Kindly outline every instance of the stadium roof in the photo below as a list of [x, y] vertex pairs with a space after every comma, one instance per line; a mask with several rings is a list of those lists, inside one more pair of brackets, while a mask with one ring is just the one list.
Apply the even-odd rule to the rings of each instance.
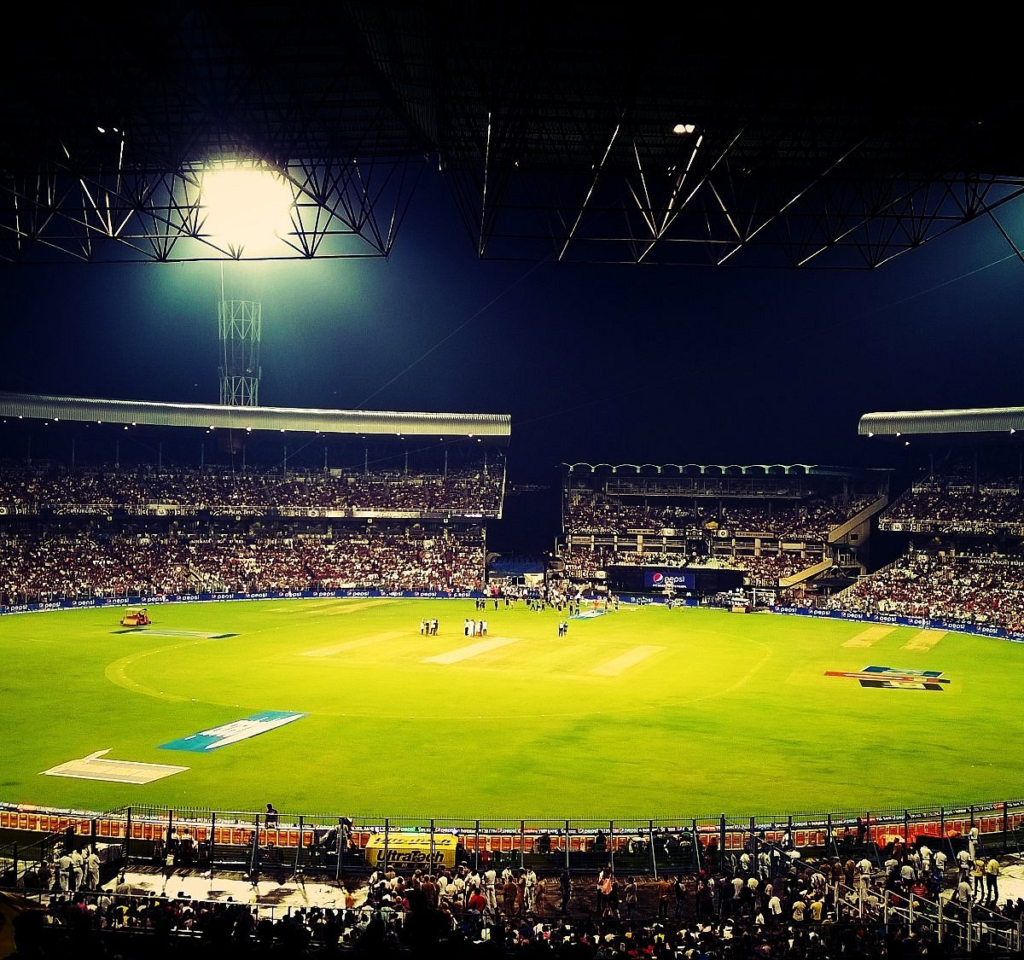
[[180, 3], [136, 5], [127, 17], [102, 17], [84, 5], [61, 9], [59, 28], [9, 46], [0, 68], [7, 89], [0, 146], [0, 261], [221, 260], [234, 256], [207, 233], [199, 186], [208, 161], [253, 164], [284, 176], [295, 202], [292, 227], [274, 258], [388, 256], [420, 176], [443, 176], [478, 256], [526, 260], [850, 268], [874, 268], [1024, 194], [1019, 122], [1024, 102], [1013, 49], [972, 57], [951, 46], [946, 26], [931, 40], [914, 11], [903, 25], [887, 14], [887, 32], [829, 37], [795, 31], [774, 12], [672, 11], [650, 5], [449, 0], [417, 5], [401, 0], [342, 0], [307, 10], [252, 4], [241, 17], [232, 5]]
[[862, 436], [897, 437], [915, 435], [941, 435], [948, 436], [982, 434], [1011, 436], [1024, 429], [1024, 407], [1000, 407], [979, 409], [957, 409], [868, 413], [862, 416], [858, 425], [858, 434]]
[[750, 476], [754, 477], [773, 476], [853, 476], [863, 474], [863, 470], [833, 466], [798, 464], [754, 464], [750, 465], [724, 464], [669, 463], [660, 465], [648, 463], [640, 464], [626, 463], [620, 464], [576, 462], [562, 464], [570, 474], [576, 472], [587, 473], [609, 472], [615, 475], [619, 472], [650, 476], [708, 476], [712, 477], [733, 476]]
[[225, 406], [210, 404], [167, 403], [0, 393], [0, 417], [212, 429], [390, 436], [422, 436], [483, 438], [504, 443], [510, 435], [510, 416], [503, 414], [474, 414]]

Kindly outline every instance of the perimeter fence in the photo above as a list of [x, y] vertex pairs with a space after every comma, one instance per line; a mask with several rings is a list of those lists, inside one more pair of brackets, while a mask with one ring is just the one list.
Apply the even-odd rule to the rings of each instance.
[[973, 832], [987, 851], [996, 855], [1020, 852], [1024, 841], [1024, 799], [970, 805], [729, 817], [725, 815], [652, 819], [487, 819], [362, 816], [214, 810], [203, 808], [134, 805], [98, 814], [0, 805], [0, 886], [13, 886], [28, 873], [48, 872], [63, 854], [95, 846], [107, 871], [137, 865], [285, 876], [313, 876], [336, 880], [365, 876], [382, 866], [409, 872], [465, 863], [477, 869], [532, 868], [540, 875], [595, 874], [608, 867], [618, 873], [655, 877], [708, 871], [739, 872], [753, 861], [772, 871], [793, 856], [866, 857], [880, 867], [896, 840], [945, 852], [951, 861]]

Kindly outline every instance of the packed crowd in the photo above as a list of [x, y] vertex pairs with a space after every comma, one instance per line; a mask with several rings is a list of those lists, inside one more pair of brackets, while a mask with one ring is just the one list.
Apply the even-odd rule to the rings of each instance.
[[19, 948], [28, 956], [81, 955], [83, 946], [110, 943], [122, 957], [152, 955], [156, 949], [175, 956], [198, 950], [219, 956], [336, 956], [348, 953], [430, 956], [534, 956], [664, 958], [788, 957], [827, 960], [834, 957], [953, 955], [967, 948], [967, 923], [985, 951], [1019, 949], [1024, 900], [1000, 897], [1001, 861], [972, 840], [951, 858], [940, 843], [933, 852], [923, 839], [911, 847], [896, 838], [880, 857], [863, 844], [841, 856], [819, 856], [804, 861], [793, 848], [763, 845], [721, 859], [710, 849], [700, 872], [650, 878], [616, 874], [610, 865], [595, 876], [573, 876], [565, 867], [555, 875], [538, 876], [532, 867], [440, 867], [437, 872], [380, 870], [370, 876], [361, 907], [352, 896], [345, 910], [310, 906], [262, 920], [251, 905], [158, 896], [133, 897], [123, 885], [107, 892], [75, 893], [53, 891], [47, 909], [19, 927]]
[[982, 534], [1019, 533], [1024, 526], [1024, 500], [1018, 480], [995, 481], [975, 486], [960, 477], [918, 483], [896, 500], [883, 517], [883, 527], [894, 523], [927, 525], [928, 529], [953, 532], [969, 532]]
[[58, 515], [118, 512], [138, 513], [154, 507], [174, 507], [178, 512], [262, 516], [285, 510], [313, 510], [343, 513], [384, 512], [440, 513], [455, 516], [494, 516], [499, 512], [504, 482], [504, 467], [454, 470], [439, 474], [418, 473], [325, 471], [303, 474], [276, 472], [233, 473], [213, 468], [205, 470], [107, 467], [70, 471], [57, 467], [34, 467], [8, 464], [0, 468], [0, 508], [29, 515], [42, 511]]
[[995, 554], [980, 555], [964, 553], [911, 551], [895, 562], [829, 599], [826, 605], [832, 609], [967, 621], [975, 624], [1017, 629], [1024, 629], [1024, 561], [1020, 557]]
[[0, 603], [8, 604], [123, 596], [145, 597], [198, 592], [238, 592], [326, 590], [346, 587], [387, 590], [469, 590], [479, 588], [484, 578], [483, 546], [479, 533], [423, 532], [417, 536], [361, 531], [337, 531], [331, 536], [216, 533], [192, 534], [85, 531], [76, 532], [9, 531], [0, 535]]
[[673, 536], [701, 539], [726, 533], [731, 535], [764, 534], [796, 540], [825, 541], [830, 530], [861, 511], [877, 498], [877, 494], [852, 497], [811, 497], [796, 504], [771, 499], [724, 502], [710, 499], [704, 502], [690, 500], [686, 504], [662, 505], [635, 502], [584, 488], [575, 488], [567, 498], [566, 533], [576, 536], [603, 535], [624, 535], [630, 530], [660, 531], [671, 528]]
[[780, 552], [755, 555], [717, 553], [711, 556], [694, 553], [681, 552], [618, 550], [612, 547], [587, 547], [574, 544], [570, 547], [563, 548], [560, 555], [568, 575], [574, 581], [594, 581], [602, 570], [614, 565], [699, 569], [732, 569], [745, 571], [744, 581], [747, 586], [769, 588], [777, 587], [781, 579], [791, 576], [821, 561], [822, 556], [817, 554], [807, 555], [795, 552]]
[[625, 500], [594, 491], [577, 489], [570, 494], [567, 505], [566, 532], [578, 535], [611, 535], [625, 532], [630, 529], [655, 530], [674, 529], [679, 536], [701, 537], [704, 529], [700, 516], [689, 506], [650, 506]]

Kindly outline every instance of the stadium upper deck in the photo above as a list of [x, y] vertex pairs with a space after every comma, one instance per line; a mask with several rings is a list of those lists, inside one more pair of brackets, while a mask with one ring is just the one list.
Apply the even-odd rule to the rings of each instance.
[[747, 586], [777, 588], [785, 581], [837, 567], [864, 569], [871, 518], [887, 503], [888, 473], [802, 465], [602, 465], [574, 464], [567, 467], [563, 489], [563, 559], [572, 578], [600, 581], [613, 566], [714, 568], [743, 571]]

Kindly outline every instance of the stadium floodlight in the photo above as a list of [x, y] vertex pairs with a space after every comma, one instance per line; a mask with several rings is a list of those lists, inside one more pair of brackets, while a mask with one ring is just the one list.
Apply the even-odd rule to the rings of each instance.
[[202, 172], [201, 201], [205, 214], [202, 231], [216, 245], [226, 249], [233, 258], [241, 259], [244, 254], [263, 256], [274, 251], [293, 228], [291, 216], [294, 202], [291, 186], [283, 176], [267, 168], [250, 162], [212, 164]]

